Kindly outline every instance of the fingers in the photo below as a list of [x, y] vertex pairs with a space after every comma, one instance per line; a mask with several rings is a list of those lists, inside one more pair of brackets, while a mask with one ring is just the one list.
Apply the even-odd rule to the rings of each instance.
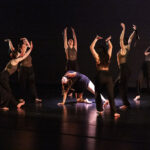
[[125, 24], [123, 23], [121, 23], [121, 27], [124, 28], [125, 28]]
[[96, 38], [97, 40], [102, 39], [104, 38], [102, 37], [97, 35]]

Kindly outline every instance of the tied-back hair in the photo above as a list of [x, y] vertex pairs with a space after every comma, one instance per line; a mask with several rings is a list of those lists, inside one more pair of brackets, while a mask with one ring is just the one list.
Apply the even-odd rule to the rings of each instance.
[[73, 84], [73, 81], [70, 79], [69, 78], [67, 84], [62, 84], [62, 94], [63, 96], [65, 92], [68, 91], [68, 93], [71, 88]]
[[102, 42], [99, 46], [99, 48], [97, 48], [97, 52], [99, 56], [100, 60], [100, 64], [97, 64], [102, 66], [104, 67], [107, 67], [109, 63], [109, 59], [108, 50], [108, 46], [107, 46], [105, 41], [103, 39]]
[[12, 51], [10, 54], [10, 56], [12, 59], [16, 59], [18, 55], [18, 51], [14, 50], [16, 51]]
[[18, 47], [17, 51], [20, 52], [21, 52], [21, 48], [24, 43], [22, 39], [20, 41], [19, 39]]

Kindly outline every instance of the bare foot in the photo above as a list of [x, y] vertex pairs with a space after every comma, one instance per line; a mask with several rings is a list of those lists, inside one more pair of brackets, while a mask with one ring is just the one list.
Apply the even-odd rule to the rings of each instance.
[[140, 99], [140, 95], [137, 95], [133, 100], [135, 101]]
[[118, 113], [114, 113], [114, 117], [119, 118], [120, 116], [120, 114]]
[[119, 107], [121, 108], [119, 109], [124, 110], [128, 108], [128, 106], [124, 105], [123, 105]]
[[10, 109], [7, 107], [4, 107], [0, 108], [0, 110], [8, 111]]
[[42, 102], [42, 99], [37, 98], [36, 97], [35, 102], [40, 103]]
[[59, 105], [64, 105], [64, 103], [62, 102], [57, 104], [58, 105], [61, 106]]
[[104, 108], [109, 104], [109, 100], [106, 100], [103, 105], [103, 109]]
[[23, 102], [19, 102], [17, 106], [17, 108], [21, 108], [25, 103], [25, 101], [21, 101]]
[[86, 97], [86, 99], [84, 99], [84, 103], [91, 104], [92, 102], [93, 101], [89, 101]]
[[97, 111], [97, 114], [102, 115], [104, 114], [104, 111]]

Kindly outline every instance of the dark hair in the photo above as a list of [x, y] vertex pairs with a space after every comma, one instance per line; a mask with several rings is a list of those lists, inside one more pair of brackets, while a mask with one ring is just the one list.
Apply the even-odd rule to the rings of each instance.
[[24, 43], [23, 40], [19, 40], [18, 45], [18, 50], [16, 51], [21, 52], [21, 48]]
[[105, 41], [102, 41], [100, 45], [99, 44], [99, 48], [97, 48], [97, 52], [99, 56], [100, 60], [100, 65], [105, 66], [103, 67], [107, 67], [109, 62], [108, 48], [108, 46], [107, 46]]
[[14, 50], [16, 51], [12, 51], [10, 54], [10, 57], [13, 59], [17, 58], [18, 52], [19, 51]]

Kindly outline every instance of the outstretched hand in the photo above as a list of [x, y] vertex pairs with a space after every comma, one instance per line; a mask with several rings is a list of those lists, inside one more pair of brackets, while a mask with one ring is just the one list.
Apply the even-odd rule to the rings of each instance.
[[71, 28], [72, 32], [75, 32], [74, 28], [72, 26]]
[[110, 35], [108, 38], [107, 37], [105, 41], [108, 42], [110, 40], [111, 40], [112, 37]]
[[133, 25], [133, 29], [136, 30], [137, 29], [136, 25]]
[[67, 31], [67, 27], [66, 28], [65, 26], [64, 31]]
[[97, 35], [96, 38], [97, 40], [102, 39], [104, 38], [102, 37]]
[[10, 39], [6, 39], [3, 41], [7, 42], [12, 41]]
[[124, 29], [125, 28], [125, 24], [123, 23], [121, 23], [121, 27]]

